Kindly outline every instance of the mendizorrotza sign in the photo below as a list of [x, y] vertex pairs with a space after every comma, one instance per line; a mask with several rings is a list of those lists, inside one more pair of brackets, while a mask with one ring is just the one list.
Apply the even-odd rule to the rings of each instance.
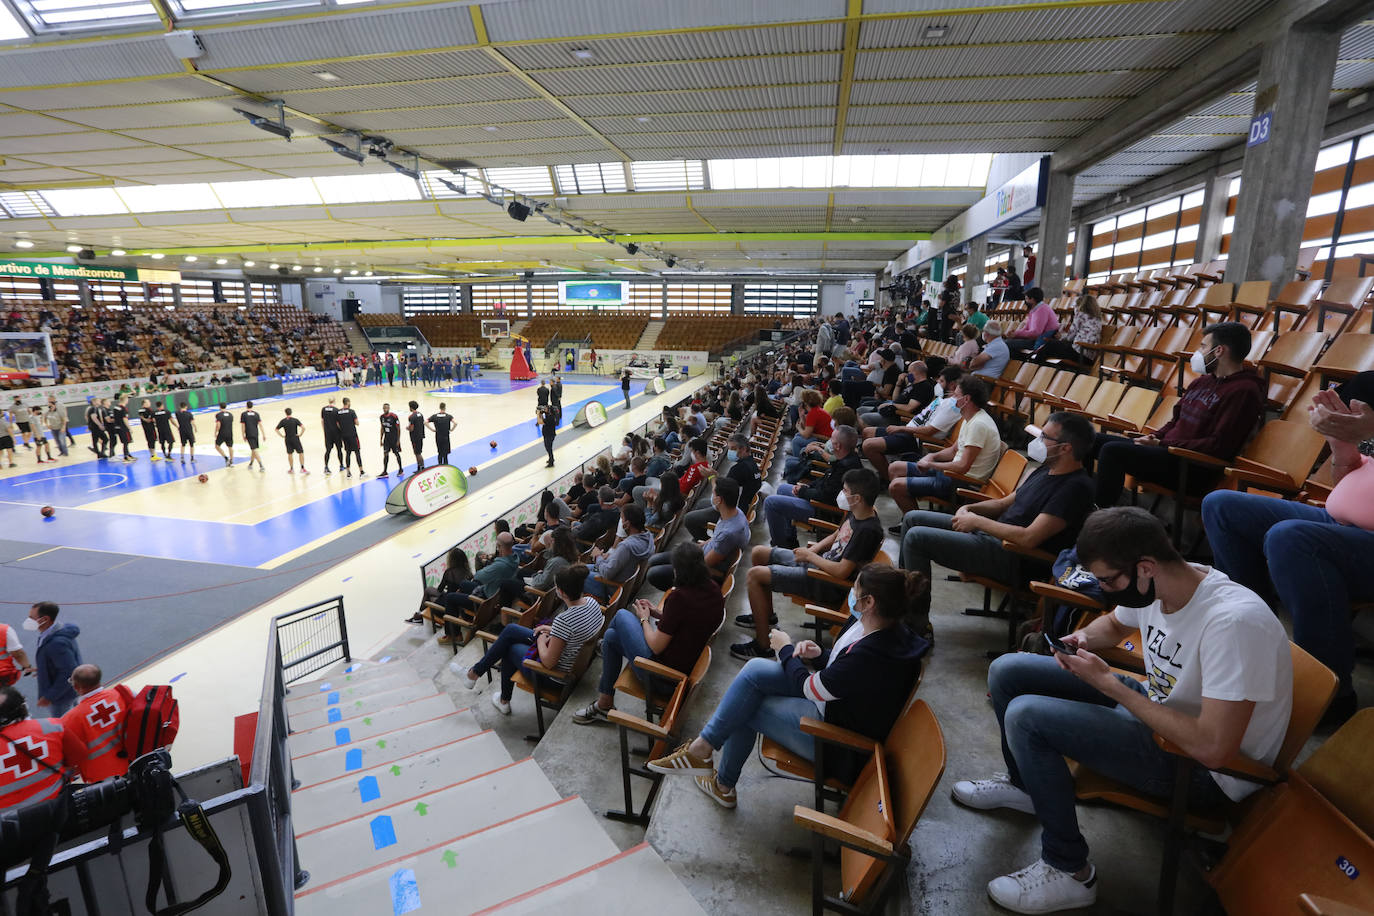
[[415, 474], [403, 484], [393, 489], [387, 500], [386, 508], [391, 515], [407, 512], [416, 517], [425, 517], [464, 497], [468, 490], [466, 476], [456, 467], [449, 465], [437, 465]]
[[0, 262], [0, 275], [55, 279], [98, 280], [114, 280], [135, 281], [139, 279], [136, 269], [112, 266], [89, 266], [73, 264], [38, 261], [6, 260]]

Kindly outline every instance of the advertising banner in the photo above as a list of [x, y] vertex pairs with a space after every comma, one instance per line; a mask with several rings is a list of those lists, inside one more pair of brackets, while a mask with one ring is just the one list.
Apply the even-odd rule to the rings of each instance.
[[415, 474], [389, 494], [386, 505], [387, 512], [394, 515], [408, 513], [416, 517], [425, 517], [463, 498], [468, 490], [466, 476], [456, 467], [449, 465], [437, 465]]

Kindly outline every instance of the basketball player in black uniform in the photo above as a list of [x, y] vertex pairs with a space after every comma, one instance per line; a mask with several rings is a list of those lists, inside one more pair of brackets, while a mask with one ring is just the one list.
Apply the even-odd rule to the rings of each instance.
[[436, 440], [437, 464], [448, 464], [448, 459], [451, 448], [450, 441], [451, 430], [456, 426], [456, 419], [446, 412], [446, 404], [441, 402], [438, 412], [430, 416], [428, 423], [429, 427], [434, 431]]
[[138, 414], [150, 455], [150, 461], [159, 461], [160, 457], [157, 452], [157, 434], [153, 416], [154, 410], [150, 399], [143, 399]]
[[244, 438], [250, 450], [249, 467], [256, 461], [260, 471], [265, 472], [265, 467], [259, 454], [259, 434], [261, 426], [261, 417], [253, 408], [252, 400], [245, 402], [245, 409], [240, 416], [240, 422]]
[[166, 407], [165, 403], [159, 402], [152, 412], [163, 456], [166, 461], [171, 461], [171, 452], [174, 442], [171, 424], [173, 414]]
[[388, 464], [391, 453], [395, 454], [398, 465], [398, 474], [403, 473], [403, 463], [400, 447], [400, 422], [398, 416], [390, 410], [390, 404], [384, 404], [380, 420], [380, 442], [383, 452], [383, 470], [378, 477], [383, 478], [388, 477]]
[[285, 441], [285, 446], [288, 459], [288, 473], [293, 475], [296, 458], [298, 455], [301, 467], [301, 473], [304, 475], [309, 473], [304, 464], [304, 452], [300, 437], [303, 426], [302, 422], [292, 416], [292, 410], [288, 406], [285, 410], [285, 417], [276, 425], [276, 431]]
[[356, 413], [351, 407], [350, 399], [346, 397], [342, 399], [342, 406], [336, 413], [336, 420], [340, 442], [340, 448], [344, 456], [346, 476], [352, 477], [352, 459], [356, 455], [360, 476], [366, 477], [362, 464], [358, 432], [358, 418]]
[[[234, 417], [225, 404], [221, 404], [220, 409], [215, 415], [214, 419], [216, 424], [215, 449], [226, 462], [226, 467], [233, 467], [233, 427]], [[227, 455], [224, 448], [228, 449]]]
[[414, 456], [417, 464], [415, 474], [424, 469], [423, 450], [425, 435], [425, 427], [426, 421], [424, 416], [419, 410], [418, 402], [411, 400], [408, 405], [411, 411], [407, 419], [407, 427]]
[[335, 404], [335, 398], [330, 396], [327, 403], [321, 410], [321, 424], [325, 443], [324, 472], [328, 476], [332, 473], [329, 466], [330, 456], [337, 448], [338, 454], [338, 463], [341, 469], [345, 463], [337, 418], [338, 409]]
[[113, 436], [111, 440], [111, 458], [114, 452], [114, 444], [116, 440], [123, 446], [123, 460], [127, 462], [136, 461], [129, 448], [131, 440], [131, 432], [128, 426], [129, 411], [127, 405], [127, 396], [121, 396], [116, 402], [114, 406], [109, 408], [109, 414], [106, 420], [107, 431], [113, 431]]
[[194, 415], [189, 408], [188, 402], [182, 400], [174, 416], [177, 422], [181, 449], [181, 463], [186, 463], [188, 446], [190, 450], [190, 462], [195, 463], [194, 447], [195, 443]]
[[88, 404], [85, 413], [86, 424], [92, 438], [92, 444], [89, 448], [100, 458], [106, 458], [106, 445], [108, 441], [102, 414], [101, 402], [100, 398], [92, 398]]

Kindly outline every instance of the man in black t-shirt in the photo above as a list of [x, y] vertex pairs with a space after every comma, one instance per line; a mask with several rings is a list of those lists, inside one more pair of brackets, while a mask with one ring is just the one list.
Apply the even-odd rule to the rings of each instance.
[[430, 416], [427, 422], [429, 426], [435, 433], [438, 464], [447, 464], [451, 448], [450, 439], [451, 431], [456, 425], [456, 419], [446, 412], [446, 404], [441, 402], [438, 412]]
[[419, 410], [418, 402], [412, 400], [408, 404], [410, 412], [407, 418], [407, 428], [413, 453], [416, 460], [416, 473], [424, 469], [423, 448], [426, 421], [424, 415]]
[[336, 449], [338, 453], [338, 463], [341, 468], [344, 464], [344, 458], [341, 438], [337, 421], [338, 409], [335, 404], [335, 398], [330, 396], [327, 403], [321, 410], [321, 426], [325, 444], [324, 463], [324, 473], [329, 476], [331, 472], [329, 465], [330, 456]]
[[220, 409], [215, 415], [214, 419], [216, 426], [215, 446], [216, 450], [226, 461], [226, 467], [233, 467], [233, 447], [234, 443], [233, 432], [234, 417], [225, 404], [221, 404]]
[[153, 410], [153, 418], [164, 459], [170, 461], [172, 448], [175, 443], [172, 430], [172, 412], [168, 410], [165, 404], [160, 402]]
[[[106, 458], [106, 445], [109, 440], [106, 433], [100, 398], [92, 398], [85, 411], [86, 426], [92, 437], [92, 444], [88, 447], [100, 458]], [[111, 451], [114, 444], [110, 443]]]
[[343, 456], [346, 476], [352, 477], [352, 461], [356, 456], [360, 476], [366, 476], [362, 463], [358, 431], [358, 416], [352, 408], [350, 399], [345, 397], [335, 416]]
[[137, 461], [128, 448], [131, 442], [131, 432], [128, 426], [129, 413], [126, 395], [121, 395], [115, 405], [110, 408], [106, 421], [107, 431], [112, 430], [114, 435], [111, 444], [111, 456], [113, 457], [115, 440], [123, 447], [123, 460], [127, 462]]
[[403, 464], [400, 447], [400, 421], [398, 416], [391, 411], [389, 403], [383, 405], [380, 421], [380, 444], [383, 451], [383, 471], [378, 475], [379, 479], [388, 477], [388, 464], [391, 454], [395, 454], [398, 466], [398, 474], [403, 473]]
[[536, 390], [537, 398], [537, 409], [548, 406], [550, 392], [546, 380], [541, 379], [540, 384]]
[[[737, 508], [746, 511], [762, 485], [761, 473], [751, 454], [748, 436], [741, 432], [735, 432], [728, 440], [727, 460], [733, 462], [725, 476], [739, 484], [740, 492], [737, 498]], [[721, 515], [708, 500], [701, 508], [695, 508], [684, 516], [683, 523], [694, 539], [701, 541], [708, 540], [711, 535], [706, 526], [718, 521]]]
[[[1081, 416], [1064, 412], [1051, 413], [1038, 437], [1044, 448], [1044, 461], [1012, 493], [1002, 498], [962, 506], [954, 515], [916, 510], [905, 513], [902, 523], [901, 566], [930, 575], [932, 562], [960, 572], [970, 573], [1015, 587], [1049, 573], [1049, 563], [1040, 564], [1002, 548], [1003, 540], [1022, 548], [1042, 550], [1051, 557], [1074, 542], [1081, 526], [1094, 507], [1094, 483], [1082, 464], [1091, 449], [1095, 433], [1091, 423]], [[924, 612], [928, 620], [929, 592], [924, 599]]]
[[195, 462], [194, 448], [195, 442], [194, 416], [189, 407], [188, 402], [181, 401], [175, 414], [175, 418], [177, 422], [181, 449], [181, 463], [185, 463], [187, 459], [187, 451], [189, 447], [191, 463]]
[[159, 461], [160, 457], [157, 452], [157, 432], [153, 415], [154, 411], [150, 399], [143, 399], [138, 414], [149, 452], [151, 461]]
[[292, 416], [292, 410], [288, 406], [285, 410], [285, 417], [279, 422], [275, 428], [279, 436], [284, 439], [286, 452], [288, 457], [288, 473], [293, 475], [297, 455], [299, 457], [302, 475], [309, 473], [304, 464], [304, 452], [300, 437], [303, 427], [302, 422]]
[[631, 407], [630, 393], [631, 375], [631, 370], [627, 368], [622, 371], [621, 382], [621, 387], [625, 403], [625, 407], [628, 411]]
[[252, 400], [245, 402], [245, 409], [240, 416], [240, 422], [245, 441], [250, 449], [249, 468], [256, 461], [260, 471], [265, 472], [265, 467], [259, 454], [259, 435], [262, 422], [260, 416], [253, 408]]

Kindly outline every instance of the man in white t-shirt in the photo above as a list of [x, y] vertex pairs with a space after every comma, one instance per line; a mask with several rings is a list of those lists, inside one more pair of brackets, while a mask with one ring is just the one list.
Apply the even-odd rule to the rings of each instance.
[[[1094, 904], [1097, 878], [1076, 819], [1074, 785], [1065, 758], [1162, 800], [1172, 795], [1176, 760], [1153, 740], [1156, 733], [1203, 765], [1193, 769], [1189, 803], [1205, 807], [1242, 799], [1259, 786], [1214, 771], [1238, 754], [1271, 765], [1285, 737], [1292, 705], [1292, 669], [1289, 643], [1281, 624], [1260, 597], [1215, 569], [1183, 562], [1159, 520], [1141, 508], [1121, 507], [1097, 511], [1085, 523], [1077, 542], [1079, 560], [1098, 580], [1113, 611], [1062, 640], [1072, 653], [1003, 655], [990, 666], [989, 682], [1009, 775], [954, 784], [954, 799], [976, 809], [1008, 808], [1034, 814], [1042, 826], [1042, 857], [1030, 866], [989, 882], [988, 893], [996, 903], [1014, 912], [1039, 914]], [[1093, 651], [1113, 646], [1139, 627], [1147, 678], [1143, 683], [1115, 673]]]
[[947, 367], [940, 373], [936, 396], [904, 426], [860, 426], [863, 456], [868, 458], [884, 485], [889, 481], [889, 456], [920, 451], [920, 440], [931, 437], [945, 438], [962, 416], [957, 403], [957, 383], [964, 373], [957, 367]]
[[[890, 483], [887, 490], [904, 513], [915, 509], [919, 500], [933, 497], [945, 500], [951, 500], [962, 477], [971, 477], [981, 481], [990, 476], [1000, 460], [1002, 448], [998, 427], [986, 410], [989, 397], [987, 382], [972, 376], [964, 376], [958, 384], [954, 402], [963, 421], [956, 443], [942, 450], [924, 456], [914, 462], [894, 462], [889, 466]], [[901, 532], [898, 525], [892, 533]]]

